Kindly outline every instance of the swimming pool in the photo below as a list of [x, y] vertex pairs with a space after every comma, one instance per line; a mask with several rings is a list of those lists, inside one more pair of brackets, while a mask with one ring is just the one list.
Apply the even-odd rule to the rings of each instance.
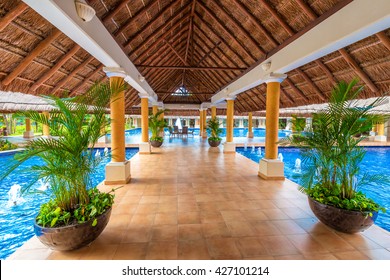
[[[33, 225], [34, 219], [38, 212], [40, 205], [50, 198], [45, 195], [26, 195], [22, 197], [18, 196], [9, 198], [10, 187], [18, 185], [25, 187], [32, 178], [32, 173], [18, 172], [29, 166], [37, 163], [37, 159], [31, 159], [20, 166], [14, 173], [3, 180], [0, 185], [0, 259], [5, 259], [34, 235]], [[93, 176], [93, 185], [97, 185], [105, 179], [105, 165], [111, 160], [107, 158], [103, 160]], [[0, 162], [5, 163], [13, 157], [13, 153], [0, 154]], [[137, 148], [126, 149], [126, 158], [130, 159], [138, 152]], [[45, 188], [44, 184], [39, 183], [33, 186], [33, 190], [41, 190]], [[94, 149], [100, 153], [104, 153], [104, 149]], [[16, 205], [12, 202], [16, 199]]]
[[[141, 143], [141, 128], [133, 128], [135, 129], [125, 130], [125, 139], [126, 143], [131, 144]], [[247, 135], [248, 131], [248, 128], [234, 128], [233, 131], [234, 143], [243, 143], [248, 141]], [[253, 128], [254, 139], [253, 137], [250, 142], [265, 142], [265, 128]], [[279, 130], [278, 136], [281, 138], [285, 137], [291, 134], [291, 130]], [[221, 137], [223, 142], [226, 140], [226, 128], [221, 128], [222, 130]], [[199, 128], [189, 128], [189, 131], [193, 131], [193, 135], [199, 136]], [[165, 131], [166, 138], [169, 138], [169, 131], [167, 127], [164, 131]], [[110, 143], [111, 140], [111, 135], [107, 133], [107, 138]], [[151, 135], [149, 132], [149, 136]]]
[[[375, 223], [390, 232], [390, 183], [374, 183], [370, 186], [362, 186], [361, 191], [374, 200], [386, 209], [386, 213], [380, 212]], [[366, 147], [367, 152], [362, 163], [362, 170], [369, 170], [374, 174], [390, 174], [390, 147]], [[300, 154], [299, 149], [282, 147], [283, 148], [279, 148], [279, 153], [282, 155], [285, 166], [285, 177], [299, 184], [300, 184], [300, 178], [299, 173], [296, 172], [295, 164], [297, 159], [300, 159]], [[246, 148], [236, 148], [237, 152], [258, 163], [260, 159], [264, 156], [264, 148], [259, 153], [259, 148], [248, 147]], [[302, 169], [305, 167], [302, 163]]]

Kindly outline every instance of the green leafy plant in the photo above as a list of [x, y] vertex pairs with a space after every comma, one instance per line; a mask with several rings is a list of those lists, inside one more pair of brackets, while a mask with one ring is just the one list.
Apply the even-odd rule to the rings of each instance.
[[312, 127], [308, 132], [294, 134], [290, 137], [282, 140], [280, 144], [293, 145], [300, 147], [303, 162], [305, 167], [302, 179], [302, 191], [314, 199], [322, 203], [350, 210], [365, 211], [385, 210], [372, 200], [359, 191], [359, 186], [380, 181], [389, 181], [388, 177], [380, 175], [371, 175], [367, 172], [362, 172], [360, 166], [365, 154], [365, 149], [358, 144], [365, 138], [355, 136], [360, 135], [371, 128], [372, 124], [385, 121], [387, 116], [370, 114], [371, 109], [383, 104], [383, 98], [378, 98], [363, 107], [357, 107], [356, 100], [363, 87], [357, 86], [358, 80], [354, 79], [349, 83], [342, 81], [332, 90], [329, 103], [326, 109], [313, 115]]
[[12, 150], [18, 148], [18, 146], [17, 145], [12, 143], [6, 139], [5, 140], [1, 139], [0, 140], [0, 151]]
[[209, 119], [207, 122], [207, 127], [208, 133], [210, 136], [208, 139], [208, 140], [218, 142], [216, 141], [221, 141], [222, 139], [220, 136], [221, 132], [222, 134], [222, 129], [220, 128], [220, 124], [218, 119], [216, 117]]
[[112, 206], [114, 193], [101, 193], [92, 186], [91, 175], [105, 156], [95, 157], [93, 147], [101, 135], [106, 122], [105, 115], [111, 98], [115, 98], [116, 94], [123, 90], [123, 85], [96, 84], [85, 94], [74, 98], [62, 99], [55, 97], [46, 97], [55, 106], [56, 110], [52, 111], [49, 118], [42, 114], [32, 111], [20, 112], [20, 114], [42, 124], [47, 125], [56, 137], [34, 139], [28, 142], [23, 152], [15, 154], [14, 159], [8, 167], [3, 170], [0, 179], [4, 178], [24, 162], [33, 157], [41, 158], [43, 165], [35, 164], [27, 170], [33, 172], [36, 176], [29, 185], [23, 190], [24, 194], [37, 181], [41, 179], [49, 184], [51, 196], [50, 200], [42, 206], [36, 220], [39, 225], [53, 227], [71, 224], [77, 222], [84, 222], [94, 219], [106, 209]]
[[151, 141], [154, 141], [163, 142], [164, 138], [160, 135], [165, 127], [169, 127], [167, 121], [162, 118], [161, 115], [167, 111], [166, 109], [160, 109], [162, 110], [158, 110], [155, 114], [152, 113], [149, 117], [149, 128], [152, 134], [150, 138]]
[[292, 115], [292, 119], [291, 121], [293, 125], [293, 131], [298, 132], [298, 133], [304, 131], [306, 124], [306, 119], [301, 117], [299, 117], [296, 115]]

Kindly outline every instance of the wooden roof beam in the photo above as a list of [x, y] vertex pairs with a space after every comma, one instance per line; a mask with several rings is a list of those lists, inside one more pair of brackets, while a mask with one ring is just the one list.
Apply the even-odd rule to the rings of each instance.
[[114, 38], [115, 37], [120, 33], [121, 33], [127, 29], [133, 22], [139, 18], [139, 17], [144, 16], [145, 12], [149, 10], [154, 4], [158, 3], [158, 1], [150, 1], [149, 3], [137, 12], [134, 16], [130, 18], [118, 29], [113, 33]]
[[54, 93], [58, 90], [67, 82], [77, 73], [94, 59], [94, 57], [90, 56], [89, 58], [84, 61], [84, 62], [80, 64], [72, 71], [68, 74], [67, 74], [65, 78], [64, 78], [56, 84], [55, 88], [51, 91]]
[[190, 44], [190, 40], [193, 35], [193, 23], [194, 15], [196, 4], [196, 0], [193, 0], [191, 10], [190, 20], [189, 25], [189, 29], [186, 44], [185, 57], [185, 61], [187, 61], [188, 56], [188, 52]]
[[311, 20], [315, 20], [318, 17], [308, 4], [302, 0], [295, 0], [297, 4], [301, 7], [304, 12]]
[[[119, 3], [114, 9], [110, 11], [102, 18], [102, 22], [107, 24], [110, 20], [112, 20], [115, 15], [119, 12], [123, 10], [131, 0], [127, 0]], [[131, 19], [134, 18], [133, 16]]]
[[188, 65], [186, 61], [175, 49], [168, 41], [164, 40], [164, 41], [168, 46], [174, 53], [183, 63], [184, 65], [188, 66]]
[[249, 56], [253, 61], [253, 62], [257, 60], [237, 39], [232, 33], [231, 31], [226, 28], [226, 27], [216, 15], [206, 6], [203, 3], [199, 2], [199, 5], [206, 13], [208, 15], [218, 24], [220, 28], [225, 31], [225, 32], [231, 39], [233, 41], [239, 46], [241, 50]]
[[289, 95], [291, 94], [289, 94], [282, 88], [281, 87], [281, 92], [285, 97], [286, 95], [286, 97], [291, 103], [295, 103], [294, 99]]
[[314, 83], [305, 72], [303, 72], [300, 68], [296, 68], [295, 71], [300, 74], [309, 85], [314, 89], [315, 93], [319, 96], [322, 101], [327, 101], [327, 96], [323, 93], [322, 92]]
[[390, 40], [389, 38], [384, 31], [383, 31], [376, 33], [376, 35], [385, 47], [390, 51]]
[[25, 11], [28, 6], [23, 2], [21, 0], [14, 8], [9, 11], [1, 18], [0, 19], [0, 32], [4, 30], [7, 25], [9, 24], [16, 18]]
[[323, 70], [328, 78], [335, 84], [337, 84], [337, 81], [333, 74], [331, 72], [325, 64], [319, 59], [318, 59], [315, 61], [318, 66]]
[[80, 46], [76, 45], [67, 53], [67, 54], [60, 58], [61, 59], [57, 62], [55, 64], [52, 68], [41, 76], [30, 88], [31, 91], [34, 91], [40, 86], [47, 80], [58, 70], [62, 67], [62, 65], [80, 49]]
[[288, 84], [297, 95], [302, 97], [305, 101], [309, 101], [309, 98], [305, 95], [302, 93], [302, 91], [297, 88], [291, 80], [287, 77], [284, 81]]
[[220, 45], [221, 41], [217, 41], [219, 42], [215, 43], [213, 47], [209, 49], [209, 51], [203, 56], [201, 58], [197, 63], [196, 65], [198, 66], [214, 52], [216, 48]]
[[57, 29], [55, 29], [47, 38], [42, 41], [30, 52], [28, 54], [18, 65], [14, 70], [3, 79], [2, 84], [6, 85], [10, 84], [19, 74], [23, 72], [34, 59], [45, 49], [62, 33]]
[[373, 92], [378, 92], [379, 90], [369, 77], [360, 67], [357, 63], [345, 49], [340, 49], [339, 51], [340, 53], [350, 66], [355, 72], [365, 83]]
[[75, 96], [82, 86], [83, 87], [88, 81], [88, 80], [92, 78], [92, 76], [93, 76], [102, 70], [103, 66], [104, 65], [101, 65], [98, 67], [92, 72], [87, 76], [84, 79], [81, 83], [71, 90], [71, 92], [70, 96]]
[[[244, 5], [244, 4], [237, 0], [232, 1], [236, 4], [236, 5], [250, 20], [265, 36], [274, 46], [274, 47], [278, 45], [280, 45], [258, 20], [253, 14], [248, 11], [248, 10]], [[262, 50], [263, 54], [265, 53], [264, 50]]]
[[[135, 34], [124, 43], [123, 47], [127, 47], [128, 46], [138, 38], [144, 31], [149, 29], [150, 25], [151, 26], [162, 18], [162, 17], [166, 12], [167, 11], [172, 8], [179, 3], [180, 0], [175, 0], [170, 4], [160, 11], [160, 12], [155, 18], [150, 21], [145, 25]], [[151, 34], [150, 34], [148, 38], [142, 42], [142, 45], [147, 44], [153, 37], [170, 24], [172, 20], [173, 20], [177, 17], [186, 9], [187, 9], [188, 5], [186, 5], [182, 7], [171, 16], [164, 24], [160, 26]]]
[[262, 4], [268, 11], [279, 23], [287, 32], [290, 36], [294, 35], [295, 32], [292, 29], [279, 15], [275, 10], [267, 1], [268, 0], [260, 0], [260, 1]]

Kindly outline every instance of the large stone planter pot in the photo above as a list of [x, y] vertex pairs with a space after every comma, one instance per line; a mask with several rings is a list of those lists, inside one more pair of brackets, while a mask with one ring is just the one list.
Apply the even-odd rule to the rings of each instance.
[[222, 140], [217, 141], [209, 140], [208, 138], [208, 142], [211, 147], [218, 147], [220, 145], [221, 141]]
[[160, 147], [163, 143], [164, 142], [157, 141], [151, 140], [153, 141], [150, 141], [151, 146], [156, 147]]
[[54, 250], [62, 251], [66, 251], [78, 249], [87, 245], [94, 241], [102, 232], [106, 226], [109, 220], [111, 213], [111, 207], [108, 210], [97, 218], [97, 222], [96, 226], [92, 226], [93, 220], [89, 221], [85, 223], [55, 228], [48, 228], [39, 226], [35, 222], [34, 227], [34, 231], [38, 239], [45, 245], [50, 248]]
[[321, 222], [330, 227], [341, 232], [348, 233], [354, 233], [361, 232], [372, 226], [376, 219], [379, 212], [372, 212], [372, 217], [369, 216], [369, 212], [352, 211], [338, 208], [331, 206], [323, 204], [315, 200], [310, 197], [308, 197], [309, 204], [311, 209], [315, 215]]

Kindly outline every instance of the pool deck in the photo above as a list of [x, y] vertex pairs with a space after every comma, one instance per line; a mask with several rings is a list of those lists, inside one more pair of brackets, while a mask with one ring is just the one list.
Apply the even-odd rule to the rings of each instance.
[[[351, 235], [337, 232], [320, 223], [313, 215], [308, 205], [306, 196], [297, 190], [297, 185], [289, 180], [281, 181], [265, 181], [257, 176], [258, 164], [239, 154], [225, 154], [221, 152], [211, 152], [206, 141], [197, 137], [191, 145], [178, 145], [166, 142], [161, 148], [153, 149], [151, 154], [137, 154], [131, 160], [131, 182], [117, 190], [111, 218], [106, 228], [99, 238], [88, 246], [79, 250], [68, 252], [53, 251], [42, 245], [35, 236], [7, 259], [9, 260], [127, 260], [160, 259], [165, 260], [180, 259], [184, 260], [237, 259], [302, 260], [321, 259], [331, 260], [338, 259], [358, 260], [365, 259], [381, 259], [390, 260], [390, 233], [375, 225], [364, 232]], [[101, 190], [109, 190], [113, 187], [101, 185]]]

